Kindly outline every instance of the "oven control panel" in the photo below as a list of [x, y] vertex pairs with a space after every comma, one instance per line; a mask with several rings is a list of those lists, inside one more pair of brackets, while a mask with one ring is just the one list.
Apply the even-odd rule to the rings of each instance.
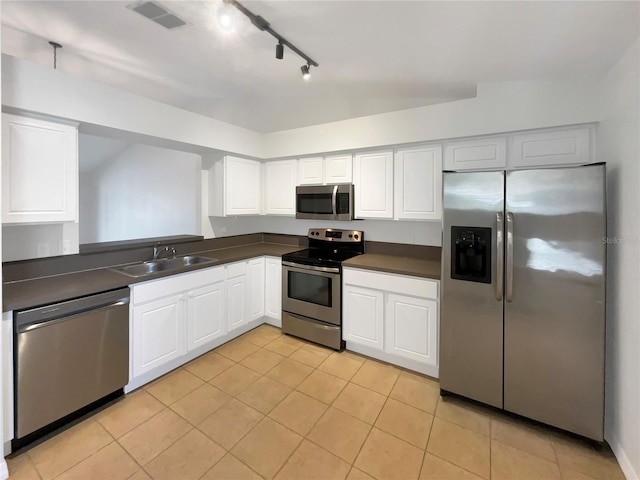
[[313, 228], [309, 230], [308, 237], [311, 239], [335, 242], [363, 242], [363, 233], [362, 231], [325, 228]]

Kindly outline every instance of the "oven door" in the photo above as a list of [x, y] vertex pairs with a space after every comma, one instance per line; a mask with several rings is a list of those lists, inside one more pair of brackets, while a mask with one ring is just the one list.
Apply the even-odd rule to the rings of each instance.
[[336, 325], [341, 325], [341, 277], [339, 268], [320, 267], [283, 262], [282, 290], [283, 296], [282, 307], [284, 311]]

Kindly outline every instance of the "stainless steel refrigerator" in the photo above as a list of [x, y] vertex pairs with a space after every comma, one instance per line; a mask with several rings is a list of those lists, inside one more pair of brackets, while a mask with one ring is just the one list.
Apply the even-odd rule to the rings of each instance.
[[606, 210], [605, 197], [605, 164], [516, 171], [470, 172], [444, 172], [443, 177], [443, 227], [440, 356], [440, 383], [443, 393], [450, 392], [599, 441], [603, 441], [604, 395]]

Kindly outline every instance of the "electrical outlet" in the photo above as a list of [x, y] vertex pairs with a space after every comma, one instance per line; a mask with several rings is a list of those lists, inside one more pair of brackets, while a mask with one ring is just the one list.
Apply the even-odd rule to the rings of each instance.
[[38, 244], [37, 245], [37, 257], [45, 257], [50, 256], [50, 248], [49, 243], [40, 243]]

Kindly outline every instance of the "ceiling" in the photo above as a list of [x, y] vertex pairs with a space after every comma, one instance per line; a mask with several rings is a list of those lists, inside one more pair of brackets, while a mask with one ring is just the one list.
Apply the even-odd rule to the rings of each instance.
[[64, 45], [58, 52], [58, 69], [258, 132], [271, 132], [473, 97], [479, 82], [530, 80], [568, 80], [601, 77], [635, 41], [640, 31], [640, 3], [633, 1], [490, 2], [374, 1], [287, 0], [241, 1], [250, 10], [270, 22], [270, 26], [320, 64], [308, 82], [301, 79], [300, 68], [305, 62], [285, 46], [284, 60], [275, 59], [276, 40], [239, 15], [234, 32], [222, 33], [211, 19], [221, 1], [157, 1], [187, 21], [190, 25], [169, 31], [126, 7], [133, 2], [109, 1], [2, 1], [2, 52], [50, 66], [53, 60], [49, 39]]

